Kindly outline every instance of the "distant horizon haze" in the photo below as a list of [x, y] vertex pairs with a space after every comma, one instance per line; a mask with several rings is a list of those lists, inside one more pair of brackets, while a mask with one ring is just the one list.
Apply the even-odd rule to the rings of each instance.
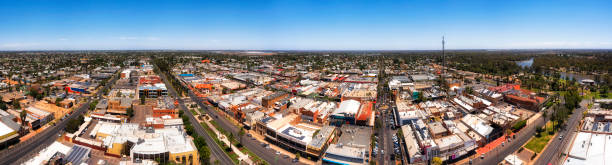
[[434, 1], [421, 0], [409, 1], [392, 0], [386, 1], [364, 0], [306, 0], [302, 1], [276, 0], [249, 1], [245, 0], [210, 1], [164, 1], [160, 0], [140, 1], [127, 0], [121, 1], [108, 0], [68, 1], [23, 0], [19, 1], [0, 1], [0, 51], [94, 50], [286, 50], [309, 51], [386, 51], [441, 50], [441, 38], [445, 36], [447, 49], [453, 50], [600, 49], [612, 49], [612, 1], [601, 0], [583, 1], [568, 0], [504, 1], [471, 0], [461, 1], [446, 0]]

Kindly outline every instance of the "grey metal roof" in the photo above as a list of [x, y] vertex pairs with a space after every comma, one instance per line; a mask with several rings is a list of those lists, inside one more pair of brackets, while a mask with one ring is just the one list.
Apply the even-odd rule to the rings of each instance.
[[321, 148], [327, 141], [331, 134], [332, 134], [336, 127], [335, 126], [325, 125], [320, 130], [318, 134], [314, 135], [314, 136], [310, 144], [309, 145], [317, 148]]
[[72, 164], [77, 164], [75, 165], [81, 164], [84, 159], [84, 158], [89, 157], [89, 154], [91, 150], [90, 148], [78, 145], [74, 145], [72, 148], [70, 153], [69, 154], [65, 159], [66, 163], [68, 162], [72, 162]]

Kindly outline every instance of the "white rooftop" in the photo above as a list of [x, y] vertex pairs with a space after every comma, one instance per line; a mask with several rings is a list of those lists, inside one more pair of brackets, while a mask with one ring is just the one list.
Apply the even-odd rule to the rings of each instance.
[[583, 132], [579, 132], [576, 136], [571, 148], [568, 159], [563, 163], [567, 165], [582, 164], [612, 164], [612, 135], [600, 134]]
[[576, 136], [571, 149], [568, 156], [580, 159], [586, 159], [588, 147], [590, 146], [591, 133], [581, 132], [579, 132]]
[[36, 156], [29, 160], [23, 163], [25, 165], [37, 165], [44, 164], [43, 162], [50, 159], [55, 153], [59, 152], [63, 154], [68, 155], [69, 150], [70, 152], [71, 147], [65, 145], [59, 142], [55, 141], [49, 146], [40, 151]]
[[294, 125], [287, 124], [279, 129], [279, 135], [289, 139], [292, 139], [292, 141], [301, 143], [301, 144], [305, 145], [309, 144], [312, 140], [313, 135], [315, 131], [312, 131], [292, 126]]
[[460, 120], [470, 127], [476, 132], [482, 136], [487, 137], [493, 130], [493, 129], [487, 122], [482, 119], [475, 116], [471, 114], [469, 114], [465, 116]]
[[4, 136], [5, 135], [9, 134], [13, 132], [14, 132], [16, 131], [11, 128], [7, 126], [7, 125], [0, 121], [0, 137]]
[[361, 103], [355, 100], [346, 100], [341, 102], [339, 108], [334, 111], [333, 114], [356, 114], [358, 111]]
[[591, 137], [591, 143], [592, 145], [588, 148], [586, 160], [586, 164], [602, 164], [602, 162], [604, 162], [605, 153], [605, 149], [606, 147], [604, 145], [606, 140], [605, 136], [607, 135], [599, 134], [593, 134]]
[[504, 158], [504, 160], [508, 163], [512, 165], [523, 165], [523, 161], [516, 155], [512, 154]]

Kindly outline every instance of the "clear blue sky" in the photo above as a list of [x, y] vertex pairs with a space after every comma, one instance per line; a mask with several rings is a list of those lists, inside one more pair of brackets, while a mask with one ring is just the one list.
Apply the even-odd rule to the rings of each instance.
[[434, 0], [412, 1], [374, 0], [370, 1], [350, 0], [285, 0], [270, 1], [256, 0], [233, 1], [227, 0], [203, 1], [159, 1], [153, 0], [131, 1], [92, 0], [56, 1], [0, 0], [0, 50], [55, 50], [88, 49], [248, 49], [348, 50], [386, 49], [395, 50], [422, 49], [440, 49], [441, 36], [446, 35], [448, 49], [571, 48], [612, 48], [612, 0], [541, 0], [488, 0], [478, 1], [458, 0], [440, 1]]

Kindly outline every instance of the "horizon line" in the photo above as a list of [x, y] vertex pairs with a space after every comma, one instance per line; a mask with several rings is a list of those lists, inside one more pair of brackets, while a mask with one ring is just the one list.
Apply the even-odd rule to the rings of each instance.
[[[300, 52], [319, 51], [440, 51], [443, 49], [37, 49], [15, 50], [10, 50], [0, 50], [0, 52], [37, 52], [46, 51], [57, 52], [66, 51], [66, 52], [73, 51], [226, 51], [230, 52], [241, 51], [247, 52], [252, 51], [269, 51], [273, 52], [286, 51]], [[488, 51], [511, 50], [612, 50], [612, 48], [500, 48], [496, 49], [476, 48], [470, 48], [466, 49], [445, 49], [445, 51], [458, 51], [475, 50]]]

